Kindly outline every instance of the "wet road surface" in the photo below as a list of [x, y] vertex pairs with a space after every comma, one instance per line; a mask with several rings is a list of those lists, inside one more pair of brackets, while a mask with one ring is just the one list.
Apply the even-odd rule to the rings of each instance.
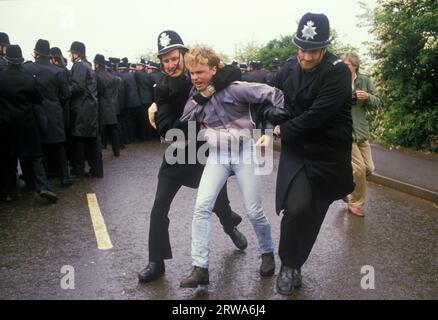
[[[438, 205], [376, 184], [369, 183], [366, 217], [362, 219], [348, 214], [345, 203], [337, 200], [330, 208], [313, 251], [302, 270], [304, 285], [289, 298], [275, 293], [275, 282], [279, 269], [278, 255], [275, 277], [261, 279], [258, 270], [261, 261], [257, 252], [256, 238], [248, 219], [244, 219], [239, 228], [248, 237], [249, 245], [244, 252], [237, 250], [222, 230], [217, 217], [213, 218], [210, 264], [210, 284], [206, 292], [179, 288], [179, 282], [191, 271], [190, 244], [191, 219], [197, 190], [182, 188], [173, 202], [170, 213], [170, 232], [174, 259], [166, 261], [166, 275], [150, 284], [138, 284], [137, 273], [148, 263], [147, 248], [149, 217], [154, 197], [158, 172], [165, 146], [158, 143], [129, 144], [119, 158], [114, 158], [108, 150], [104, 151], [105, 179], [87, 179], [66, 189], [54, 187], [60, 198], [57, 204], [45, 205], [32, 192], [23, 194], [18, 202], [0, 205], [0, 299], [228, 299], [232, 300], [277, 299], [438, 299]], [[98, 250], [87, 201], [87, 193], [95, 193], [113, 246], [110, 250]], [[272, 226], [273, 238], [278, 248], [280, 218], [274, 212], [274, 200], [276, 173], [262, 177], [263, 205]], [[228, 190], [233, 210], [243, 215], [244, 211], [235, 177], [231, 177]], [[74, 289], [63, 289], [61, 285], [66, 273], [60, 271], [64, 266], [72, 266], [74, 271]], [[371, 275], [360, 269], [368, 265], [374, 268], [374, 289], [363, 289], [361, 285], [362, 277]], [[275, 173], [278, 163], [278, 153], [275, 153]]]

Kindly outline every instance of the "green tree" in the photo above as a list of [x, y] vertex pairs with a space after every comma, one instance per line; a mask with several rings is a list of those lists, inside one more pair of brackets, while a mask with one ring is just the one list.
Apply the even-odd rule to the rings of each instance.
[[370, 24], [377, 41], [372, 47], [371, 54], [377, 61], [374, 67], [373, 72], [383, 99], [383, 107], [376, 111], [377, 116], [373, 123], [374, 131], [377, 137], [387, 143], [420, 149], [431, 149], [438, 152], [438, 86], [438, 8], [436, 0], [379, 0]]
[[[289, 35], [287, 36], [281, 36], [278, 38], [270, 41], [264, 46], [260, 49], [258, 55], [256, 56], [256, 60], [260, 60], [264, 65], [264, 66], [269, 68], [271, 63], [274, 58], [278, 58], [282, 62], [286, 61], [289, 58], [296, 53], [296, 48], [292, 42], [293, 36]], [[343, 43], [339, 38], [338, 34], [335, 30], [331, 30], [332, 45], [330, 46], [329, 50], [334, 53], [341, 57], [348, 51], [356, 51], [358, 49], [348, 44]]]
[[294, 54], [296, 53], [296, 48], [292, 42], [292, 35], [286, 36], [281, 36], [268, 42], [265, 46], [260, 49], [256, 60], [261, 61], [265, 67], [269, 68], [273, 59], [278, 58], [280, 62], [284, 62], [288, 59]]
[[330, 47], [329, 50], [341, 58], [348, 52], [358, 52], [358, 48], [355, 47], [350, 44], [343, 42], [340, 37], [337, 31], [333, 29], [330, 31], [331, 33], [332, 42]]
[[258, 45], [254, 40], [246, 44], [241, 44], [236, 46], [234, 60], [236, 60], [240, 62], [241, 63], [246, 63], [252, 60], [259, 60], [259, 54], [261, 47], [262, 46]]

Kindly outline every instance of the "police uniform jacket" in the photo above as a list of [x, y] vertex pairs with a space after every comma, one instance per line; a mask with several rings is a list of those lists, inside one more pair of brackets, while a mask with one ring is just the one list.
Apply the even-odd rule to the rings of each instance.
[[150, 74], [152, 81], [152, 92], [153, 96], [152, 98], [154, 102], [156, 101], [155, 98], [155, 89], [156, 85], [160, 82], [161, 79], [164, 75], [164, 73], [160, 71], [156, 71]]
[[7, 64], [6, 60], [5, 60], [3, 55], [0, 55], [0, 72], [4, 69], [6, 68]]
[[10, 155], [15, 155], [27, 157], [36, 157], [41, 156], [41, 143], [34, 113], [33, 106], [42, 102], [42, 98], [37, 88], [35, 77], [27, 72], [21, 67], [7, 66], [0, 74], [0, 144], [2, 148], [1, 152]]
[[95, 72], [97, 84], [98, 98], [99, 107], [100, 123], [102, 126], [106, 125], [110, 125], [117, 124], [117, 119], [116, 104], [118, 103], [117, 98], [117, 92], [119, 84], [119, 80], [115, 76], [111, 75], [108, 71], [99, 69]]
[[[187, 134], [186, 126], [178, 120], [182, 116], [185, 104], [189, 96], [191, 85], [190, 77], [186, 74], [184, 74], [179, 77], [170, 77], [166, 75], [162, 77], [160, 81], [155, 88], [155, 97], [158, 108], [156, 118], [157, 130], [160, 136], [165, 137], [167, 132], [171, 129], [176, 128], [180, 128]], [[203, 171], [203, 167], [200, 163], [192, 164], [169, 164], [163, 156], [163, 161], [159, 171], [158, 177], [168, 179], [174, 180], [182, 185], [193, 188], [197, 188]], [[185, 159], [188, 159], [188, 148], [185, 148]]]
[[295, 55], [287, 62], [277, 78], [277, 86], [283, 90], [285, 98], [285, 106], [292, 115], [292, 119], [287, 121], [281, 125], [281, 153], [277, 179], [276, 206], [277, 214], [284, 208], [285, 197], [290, 184], [300, 169], [304, 168], [311, 183], [315, 204], [318, 198], [334, 201], [348, 195], [354, 189], [353, 182], [351, 160], [352, 132], [351, 105], [351, 74], [347, 66], [333, 54], [327, 52], [322, 61], [312, 72], [302, 72]]
[[266, 82], [266, 84], [273, 86], [275, 85], [275, 80], [278, 74], [278, 71], [272, 71], [268, 73], [267, 73], [265, 78]]
[[[64, 121], [64, 125], [65, 129], [69, 129], [71, 125], [70, 122], [70, 99], [67, 99], [69, 100], [61, 101], [63, 110]], [[62, 66], [56, 65], [56, 66], [64, 71], [66, 75], [68, 83], [70, 83], [71, 82], [70, 77], [70, 71], [66, 66]]]
[[41, 134], [41, 140], [45, 143], [58, 143], [66, 141], [63, 108], [63, 104], [70, 98], [70, 94], [67, 77], [65, 71], [49, 62], [49, 59], [42, 58], [33, 63], [24, 64], [23, 68], [28, 72], [36, 77], [37, 87], [40, 93], [43, 98], [42, 103], [34, 106], [37, 120]]
[[150, 75], [148, 75], [145, 71], [135, 72], [135, 78], [138, 90], [138, 92], [140, 100], [140, 105], [149, 107], [153, 101], [153, 81]]
[[266, 72], [262, 70], [253, 70], [255, 71], [248, 72], [241, 76], [243, 81], [261, 83], [266, 83]]
[[72, 136], [96, 138], [98, 133], [98, 112], [97, 91], [97, 87], [94, 73], [89, 63], [81, 59], [73, 64], [71, 71], [71, 83], [70, 87], [71, 91], [70, 111], [71, 125], [71, 132]]
[[137, 82], [136, 84], [135, 76], [133, 73], [125, 72], [121, 74], [122, 79], [124, 80], [125, 94], [126, 107], [130, 108], [131, 107], [137, 107], [141, 106], [140, 97], [138, 91]]
[[122, 74], [118, 72], [114, 72], [113, 75], [115, 75], [118, 81], [117, 100], [116, 107], [116, 111], [118, 116], [125, 113], [126, 109], [125, 89], [124, 81], [122, 77]]

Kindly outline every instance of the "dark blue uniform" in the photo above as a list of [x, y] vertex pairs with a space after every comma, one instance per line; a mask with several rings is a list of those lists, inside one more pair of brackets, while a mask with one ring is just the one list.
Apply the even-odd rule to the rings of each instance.
[[345, 196], [353, 190], [353, 182], [351, 162], [352, 129], [351, 110], [351, 74], [347, 66], [334, 55], [327, 52], [322, 61], [312, 72], [306, 72], [301, 69], [296, 57], [291, 58], [284, 66], [277, 78], [276, 86], [283, 90], [285, 97], [285, 106], [292, 115], [292, 119], [281, 125], [281, 137], [282, 147], [277, 180], [276, 203], [277, 214], [284, 209], [284, 216], [282, 220], [279, 254], [284, 265], [299, 269], [309, 255], [329, 206], [332, 202]]

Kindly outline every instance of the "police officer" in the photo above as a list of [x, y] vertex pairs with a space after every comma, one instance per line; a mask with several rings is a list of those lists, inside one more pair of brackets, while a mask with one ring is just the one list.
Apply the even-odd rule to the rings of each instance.
[[136, 65], [136, 70], [137, 72], [142, 71], [146, 71], [146, 62], [144, 58], [142, 57]]
[[[127, 62], [123, 62], [119, 65], [123, 70], [120, 76], [123, 80], [125, 93], [126, 103], [126, 121], [128, 133], [128, 141], [132, 142], [135, 140], [144, 141], [146, 137], [145, 136], [144, 121], [142, 121], [142, 109], [139, 92], [137, 83], [135, 77], [135, 68], [131, 68], [131, 64]], [[125, 61], [128, 59], [125, 58], [121, 61]]]
[[141, 141], [151, 139], [154, 130], [151, 126], [147, 118], [147, 110], [153, 101], [153, 81], [150, 75], [145, 71], [146, 67], [146, 63], [144, 59], [141, 59], [139, 64], [137, 64], [137, 70], [135, 73], [135, 78], [138, 90], [140, 101], [140, 107], [136, 121], [138, 124], [138, 131]]
[[248, 71], [248, 65], [245, 63], [241, 63], [243, 64], [239, 64], [239, 67], [242, 74], [242, 78]]
[[10, 44], [9, 38], [7, 34], [3, 32], [0, 32], [0, 71], [6, 67], [7, 63], [7, 62], [5, 59], [6, 50], [7, 48]]
[[154, 88], [161, 78], [164, 74], [161, 72], [161, 68], [160, 64], [152, 61], [148, 61], [147, 66], [147, 73], [151, 76]]
[[266, 71], [262, 70], [263, 66], [263, 64], [259, 61], [251, 61], [249, 65], [249, 72], [245, 73], [246, 74], [242, 75], [242, 79], [243, 81], [260, 83], [266, 83]]
[[353, 191], [353, 182], [351, 162], [352, 129], [351, 110], [351, 74], [347, 66], [337, 57], [326, 49], [330, 44], [330, 29], [328, 17], [324, 14], [306, 13], [300, 20], [296, 34], [292, 40], [298, 51], [284, 66], [277, 79], [277, 86], [284, 91], [285, 105], [292, 115], [292, 119], [282, 124], [277, 131], [281, 136], [281, 153], [277, 179], [276, 202], [277, 213], [282, 213], [279, 254], [282, 265], [277, 280], [277, 291], [281, 294], [290, 295], [293, 290], [301, 285], [301, 268], [310, 254], [329, 206], [335, 200], [340, 199]]
[[117, 95], [119, 80], [114, 76], [109, 73], [106, 69], [106, 63], [105, 58], [102, 54], [97, 54], [94, 59], [95, 69], [95, 74], [97, 83], [97, 87], [99, 108], [99, 117], [103, 140], [109, 139], [111, 141], [113, 154], [115, 157], [119, 157], [120, 153], [119, 142], [119, 137], [117, 127], [117, 115], [116, 111]]
[[[164, 157], [158, 176], [158, 183], [153, 207], [150, 215], [149, 238], [149, 263], [138, 275], [140, 282], [148, 282], [156, 279], [164, 274], [165, 270], [164, 259], [172, 259], [172, 254], [168, 230], [169, 222], [168, 214], [171, 204], [179, 189], [183, 186], [198, 188], [203, 169], [203, 165], [198, 162], [194, 164], [169, 164]], [[183, 56], [188, 50], [181, 38], [175, 31], [168, 30], [160, 33], [158, 37], [158, 56], [161, 62], [161, 66], [165, 74], [155, 88], [155, 96], [158, 107], [156, 118], [156, 126], [159, 134], [164, 137], [169, 129], [177, 128], [188, 129], [179, 121], [191, 89], [191, 82], [185, 67]], [[247, 239], [235, 227], [241, 222], [242, 218], [231, 210], [225, 185], [218, 196], [215, 206], [214, 211], [218, 216], [225, 231], [239, 249], [244, 250], [247, 246]], [[231, 67], [225, 67], [223, 71], [217, 74], [214, 84], [218, 90], [225, 87], [224, 83], [229, 84], [235, 80], [240, 79], [240, 73], [238, 69]], [[186, 159], [188, 159], [188, 147], [185, 148]], [[154, 105], [149, 111], [154, 114]], [[203, 96], [196, 97], [202, 100]]]
[[43, 99], [38, 90], [36, 80], [34, 76], [24, 71], [22, 65], [24, 61], [20, 47], [16, 45], [11, 45], [7, 47], [5, 59], [8, 65], [0, 74], [0, 146], [1, 150], [0, 161], [0, 166], [2, 190], [2, 197], [4, 201], [11, 201], [15, 195], [15, 175], [18, 156], [28, 187], [35, 187], [38, 195], [51, 203], [56, 202], [58, 198], [56, 194], [50, 190], [45, 170], [43, 164], [40, 137], [33, 109], [33, 105], [42, 103]]
[[271, 63], [271, 71], [266, 74], [266, 82], [268, 85], [275, 86], [275, 80], [277, 76], [281, 69], [281, 64], [278, 58], [274, 58]]
[[48, 41], [40, 38], [35, 45], [34, 52], [35, 63], [28, 63], [24, 65], [24, 69], [36, 77], [38, 87], [43, 99], [42, 103], [34, 106], [41, 133], [41, 140], [43, 145], [44, 161], [47, 172], [49, 168], [49, 159], [54, 159], [53, 163], [56, 167], [61, 184], [61, 186], [68, 186], [73, 183], [69, 176], [65, 146], [66, 139], [64, 123], [63, 105], [70, 97], [67, 75], [62, 69], [50, 63], [50, 46]]
[[[65, 134], [66, 136], [65, 149], [67, 157], [67, 161], [71, 164], [73, 163], [73, 149], [71, 133], [70, 124], [70, 99], [61, 101], [63, 111], [64, 123]], [[67, 59], [63, 55], [61, 50], [57, 47], [51, 47], [50, 50], [50, 63], [60, 68], [65, 72], [67, 79], [68, 83], [70, 83], [70, 71], [67, 67]]]
[[128, 144], [132, 142], [131, 133], [130, 135], [131, 130], [129, 126], [127, 107], [127, 100], [125, 78], [125, 73], [127, 73], [129, 66], [124, 62], [120, 61], [117, 65], [117, 75], [121, 80], [119, 84], [118, 97], [120, 113], [119, 124], [120, 131], [121, 144]]
[[86, 48], [84, 43], [75, 40], [71, 45], [70, 49], [71, 57], [73, 64], [71, 71], [71, 81], [70, 85], [71, 95], [71, 128], [73, 140], [75, 161], [74, 162], [74, 172], [80, 180], [85, 176], [85, 163], [86, 153], [90, 166], [90, 175], [93, 177], [103, 177], [103, 167], [100, 147], [98, 143], [99, 134], [98, 129], [98, 112], [97, 89], [96, 79], [90, 63], [86, 59]]

